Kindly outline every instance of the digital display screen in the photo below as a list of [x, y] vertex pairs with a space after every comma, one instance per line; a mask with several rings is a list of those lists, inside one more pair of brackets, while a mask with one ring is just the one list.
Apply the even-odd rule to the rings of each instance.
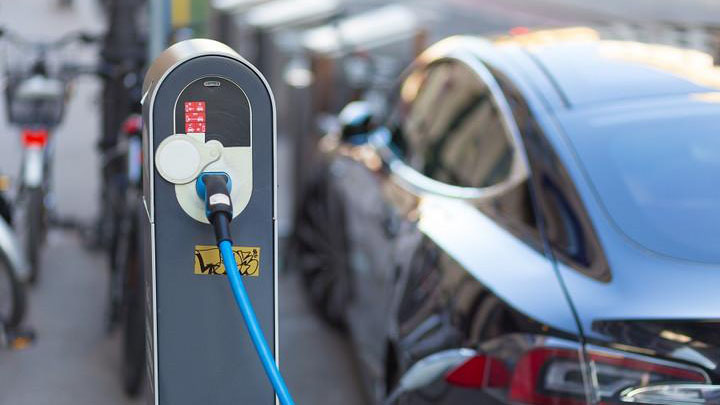
[[189, 84], [181, 93], [176, 101], [175, 108], [175, 120], [174, 127], [175, 133], [205, 133], [205, 141], [218, 140], [226, 147], [243, 146], [247, 147], [251, 146], [251, 119], [249, 103], [247, 97], [240, 87], [228, 80], [220, 77], [204, 77]]
[[205, 109], [207, 104], [203, 101], [188, 101], [184, 103], [185, 117], [185, 133], [206, 133], [206, 116]]

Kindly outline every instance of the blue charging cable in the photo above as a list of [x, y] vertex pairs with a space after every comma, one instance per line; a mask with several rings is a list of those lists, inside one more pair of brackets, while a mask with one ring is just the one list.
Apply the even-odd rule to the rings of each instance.
[[231, 269], [238, 269], [232, 248], [232, 242], [225, 240], [218, 243], [226, 271], [237, 304], [242, 314], [250, 336], [260, 359], [266, 374], [273, 386], [281, 404], [286, 405], [294, 405], [294, 402], [286, 385], [283, 378], [278, 369], [272, 354], [264, 337], [250, 300], [242, 281], [239, 272], [230, 270]]
[[232, 219], [232, 206], [229, 194], [230, 178], [224, 173], [204, 173], [197, 180], [197, 192], [206, 201], [206, 214], [214, 229], [218, 245], [229, 282], [236, 302], [245, 322], [247, 329], [266, 374], [272, 385], [279, 400], [282, 405], [295, 405], [293, 400], [266, 341], [239, 273], [232, 248], [232, 240], [230, 236], [229, 224]]

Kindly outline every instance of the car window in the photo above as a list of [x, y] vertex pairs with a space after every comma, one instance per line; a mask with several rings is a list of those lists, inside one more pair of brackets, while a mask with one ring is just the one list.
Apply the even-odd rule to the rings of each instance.
[[629, 112], [606, 111], [602, 110], [582, 112], [568, 117], [564, 123], [568, 136], [593, 187], [609, 218], [628, 237], [651, 251], [675, 258], [706, 263], [720, 263], [720, 234], [717, 229], [720, 222], [720, 189], [718, 180], [720, 176], [720, 105], [713, 99], [698, 96], [649, 105], [639, 105]]
[[392, 144], [396, 151], [406, 163], [426, 176], [438, 181], [460, 187], [487, 187], [506, 180], [510, 174], [513, 157], [513, 148], [501, 120], [499, 112], [487, 87], [469, 67], [458, 61], [440, 61], [410, 74], [401, 85], [397, 102], [391, 115], [389, 125], [392, 135]]
[[546, 139], [542, 128], [524, 98], [511, 81], [495, 71], [495, 76], [509, 103], [523, 140], [531, 169], [531, 177], [538, 208], [543, 221], [545, 234], [555, 258], [578, 271], [599, 281], [609, 281], [611, 277], [606, 259], [587, 212], [566, 169]]
[[[477, 74], [460, 61], [441, 61], [409, 73], [399, 86], [394, 107], [386, 123], [392, 135], [391, 146], [404, 162], [425, 175], [443, 183], [465, 187], [484, 187], [496, 184], [508, 178], [515, 152], [490, 92]], [[475, 203], [478, 209], [536, 250], [542, 250], [542, 243], [537, 227], [536, 218], [527, 181], [523, 181], [490, 199]]]

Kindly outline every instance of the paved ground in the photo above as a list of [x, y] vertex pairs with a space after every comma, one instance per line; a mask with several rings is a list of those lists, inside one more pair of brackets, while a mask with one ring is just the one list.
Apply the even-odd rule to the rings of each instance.
[[[52, 231], [44, 258], [44, 271], [41, 282], [30, 294], [31, 307], [29, 323], [37, 329], [39, 338], [36, 347], [20, 352], [0, 352], [0, 405], [133, 404], [124, 398], [119, 387], [119, 350], [117, 338], [104, 333], [103, 316], [107, 269], [105, 258], [84, 248], [73, 234]], [[355, 362], [345, 339], [326, 327], [309, 311], [296, 278], [285, 273], [280, 280], [281, 363], [290, 387], [300, 404], [363, 404]], [[78, 86], [76, 96], [70, 107], [67, 123], [57, 131], [56, 187], [58, 208], [63, 215], [90, 218], [96, 210], [98, 161], [94, 149], [98, 124], [95, 116], [98, 85], [92, 80], [84, 80]], [[433, 31], [433, 39], [448, 34], [504, 30], [515, 25], [553, 25], [593, 19], [598, 15], [581, 7], [568, 7], [569, 2], [580, 5], [581, 0], [527, 0], [521, 8], [517, 0], [452, 0], [445, 4], [433, 0], [419, 0], [440, 27]], [[72, 12], [55, 10], [56, 0], [0, 0], [0, 24], [41, 37], [54, 35], [81, 27], [101, 29], [101, 19], [92, 7], [94, 0], [76, 0], [78, 7]], [[0, 118], [0, 172], [15, 174], [19, 165], [17, 134], [5, 126]], [[699, 4], [712, 0], [690, 0]]]

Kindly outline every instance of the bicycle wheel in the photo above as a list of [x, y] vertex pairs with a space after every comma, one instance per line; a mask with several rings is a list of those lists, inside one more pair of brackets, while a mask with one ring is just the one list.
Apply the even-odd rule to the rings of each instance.
[[123, 383], [126, 394], [130, 397], [137, 397], [141, 392], [146, 365], [145, 354], [145, 324], [144, 275], [137, 226], [133, 226], [129, 236], [131, 249], [127, 249], [127, 256], [125, 272], [125, 285], [123, 289], [124, 303], [123, 356]]
[[41, 188], [32, 188], [27, 190], [27, 203], [25, 215], [26, 226], [25, 239], [25, 246], [27, 257], [30, 267], [29, 283], [35, 284], [38, 278], [41, 264], [41, 257], [42, 247], [45, 241], [47, 228], [46, 225], [46, 214], [44, 198], [44, 190]]
[[112, 242], [109, 254], [110, 268], [107, 302], [107, 324], [108, 332], [112, 332], [122, 319], [122, 312], [125, 298], [124, 291], [131, 252], [133, 242], [131, 237], [132, 227], [128, 218], [116, 218], [114, 227], [115, 231], [112, 237]]
[[25, 293], [23, 285], [20, 283], [10, 263], [4, 255], [0, 252], [0, 323], [5, 327], [15, 327], [19, 325], [23, 318], [25, 310]]

